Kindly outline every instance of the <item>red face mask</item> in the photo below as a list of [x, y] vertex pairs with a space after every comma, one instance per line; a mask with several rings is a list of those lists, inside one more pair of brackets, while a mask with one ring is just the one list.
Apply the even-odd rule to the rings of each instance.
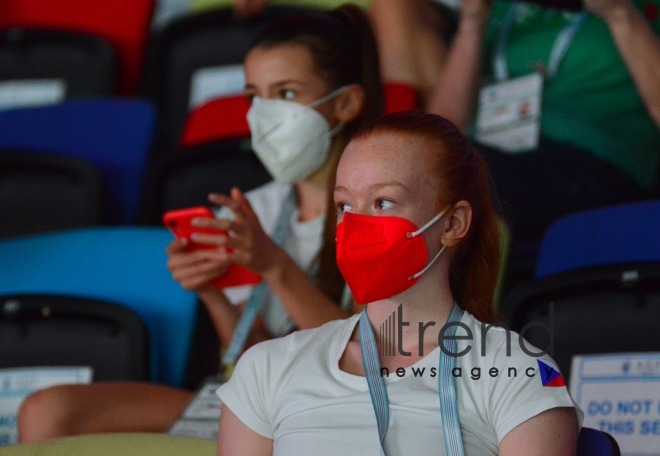
[[422, 274], [431, 267], [444, 250], [444, 245], [429, 263], [425, 241], [420, 235], [445, 214], [446, 208], [420, 229], [413, 223], [405, 218], [389, 216], [375, 216], [347, 213], [343, 214], [343, 220], [336, 226], [336, 237], [337, 241], [336, 252], [337, 264], [357, 303], [362, 305], [399, 294], [414, 285]]

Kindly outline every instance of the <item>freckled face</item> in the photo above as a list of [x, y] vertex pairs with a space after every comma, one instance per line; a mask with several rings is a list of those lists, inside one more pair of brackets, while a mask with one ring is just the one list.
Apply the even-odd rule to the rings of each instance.
[[[425, 142], [419, 139], [388, 133], [381, 133], [357, 140], [351, 141], [345, 150], [338, 166], [334, 198], [338, 211], [338, 223], [342, 220], [344, 212], [373, 215], [396, 216], [406, 218], [421, 227], [437, 214], [438, 189], [433, 185], [432, 174], [435, 167], [433, 153]], [[429, 232], [438, 225], [429, 228]]]

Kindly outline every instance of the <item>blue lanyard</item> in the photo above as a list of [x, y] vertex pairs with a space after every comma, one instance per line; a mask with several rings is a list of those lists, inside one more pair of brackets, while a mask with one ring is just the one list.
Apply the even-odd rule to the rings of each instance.
[[[229, 345], [222, 358], [222, 364], [225, 368], [225, 380], [228, 379], [235, 364], [244, 348], [256, 317], [263, 306], [270, 293], [266, 283], [263, 281], [254, 287], [236, 325]], [[295, 189], [292, 187], [289, 193], [283, 202], [272, 237], [276, 244], [283, 246], [288, 235], [291, 218], [296, 207]]]
[[[365, 308], [360, 317], [359, 324], [359, 336], [362, 359], [373, 407], [376, 417], [381, 446], [381, 454], [385, 456], [385, 440], [389, 424], [389, 402], [385, 382], [381, 372], [380, 359], [374, 333]], [[441, 349], [439, 356], [439, 375], [438, 379], [440, 408], [444, 435], [445, 447], [447, 456], [464, 456], [458, 411], [457, 398], [452, 372], [456, 362], [456, 356], [450, 356]], [[455, 303], [446, 322], [459, 322], [464, 312]], [[456, 341], [451, 337], [445, 347], [447, 352], [456, 353]], [[449, 337], [455, 334], [456, 326], [454, 325], [445, 332]]]
[[[554, 42], [545, 76], [549, 78], [553, 77], [557, 72], [560, 65], [577, 32], [580, 28], [588, 15], [587, 11], [582, 11], [563, 29], [562, 29]], [[511, 6], [505, 18], [494, 50], [493, 61], [495, 79], [499, 82], [509, 79], [509, 73], [505, 55], [505, 50], [508, 45], [513, 25], [522, 5], [516, 3]]]

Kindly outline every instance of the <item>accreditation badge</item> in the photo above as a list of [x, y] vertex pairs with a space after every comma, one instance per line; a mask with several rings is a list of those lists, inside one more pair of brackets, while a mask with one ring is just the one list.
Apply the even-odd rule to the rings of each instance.
[[476, 124], [476, 139], [483, 144], [511, 153], [527, 152], [536, 149], [539, 143], [543, 81], [542, 75], [538, 73], [533, 73], [528, 75], [485, 86], [480, 90], [478, 110]]

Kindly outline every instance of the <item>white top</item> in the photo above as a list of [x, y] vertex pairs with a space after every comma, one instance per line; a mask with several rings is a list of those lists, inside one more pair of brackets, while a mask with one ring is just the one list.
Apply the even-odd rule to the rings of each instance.
[[[217, 391], [220, 398], [244, 424], [257, 433], [274, 441], [274, 455], [380, 455], [380, 446], [375, 417], [366, 379], [340, 370], [338, 364], [360, 316], [356, 315], [348, 319], [330, 322], [319, 328], [296, 332], [286, 337], [261, 343], [248, 350], [240, 359], [230, 380]], [[576, 407], [565, 387], [542, 387], [537, 359], [526, 355], [519, 346], [517, 333], [511, 333], [511, 356], [507, 356], [505, 330], [493, 327], [487, 332], [485, 356], [481, 357], [481, 323], [466, 312], [461, 320], [471, 329], [474, 340], [457, 340], [457, 353], [471, 345], [470, 352], [456, 360], [461, 376], [455, 378], [462, 435], [466, 455], [497, 455], [499, 442], [516, 426], [546, 410], [557, 407]], [[404, 371], [402, 378], [392, 371], [385, 379], [390, 403], [390, 423], [385, 445], [388, 454], [445, 454], [438, 394], [437, 371], [439, 352], [438, 348]], [[556, 368], [556, 364], [545, 355], [541, 360]], [[491, 368], [498, 368], [498, 377], [491, 377]], [[456, 334], [465, 335], [465, 330], [459, 327]], [[578, 422], [583, 419], [578, 409]]]
[[[303, 270], [307, 270], [321, 249], [325, 215], [320, 216], [312, 220], [303, 222], [299, 221], [299, 211], [296, 207], [289, 222], [289, 232], [283, 248]], [[270, 233], [274, 232], [281, 206], [292, 188], [291, 184], [283, 184], [273, 181], [244, 194], [251, 204], [265, 232]], [[293, 324], [278, 298], [271, 293], [260, 314], [270, 335], [277, 338], [288, 333], [294, 328]], [[246, 301], [249, 297], [252, 286], [240, 286], [223, 289], [231, 303], [237, 304]], [[232, 218], [231, 210], [223, 207], [217, 214], [217, 218]]]

